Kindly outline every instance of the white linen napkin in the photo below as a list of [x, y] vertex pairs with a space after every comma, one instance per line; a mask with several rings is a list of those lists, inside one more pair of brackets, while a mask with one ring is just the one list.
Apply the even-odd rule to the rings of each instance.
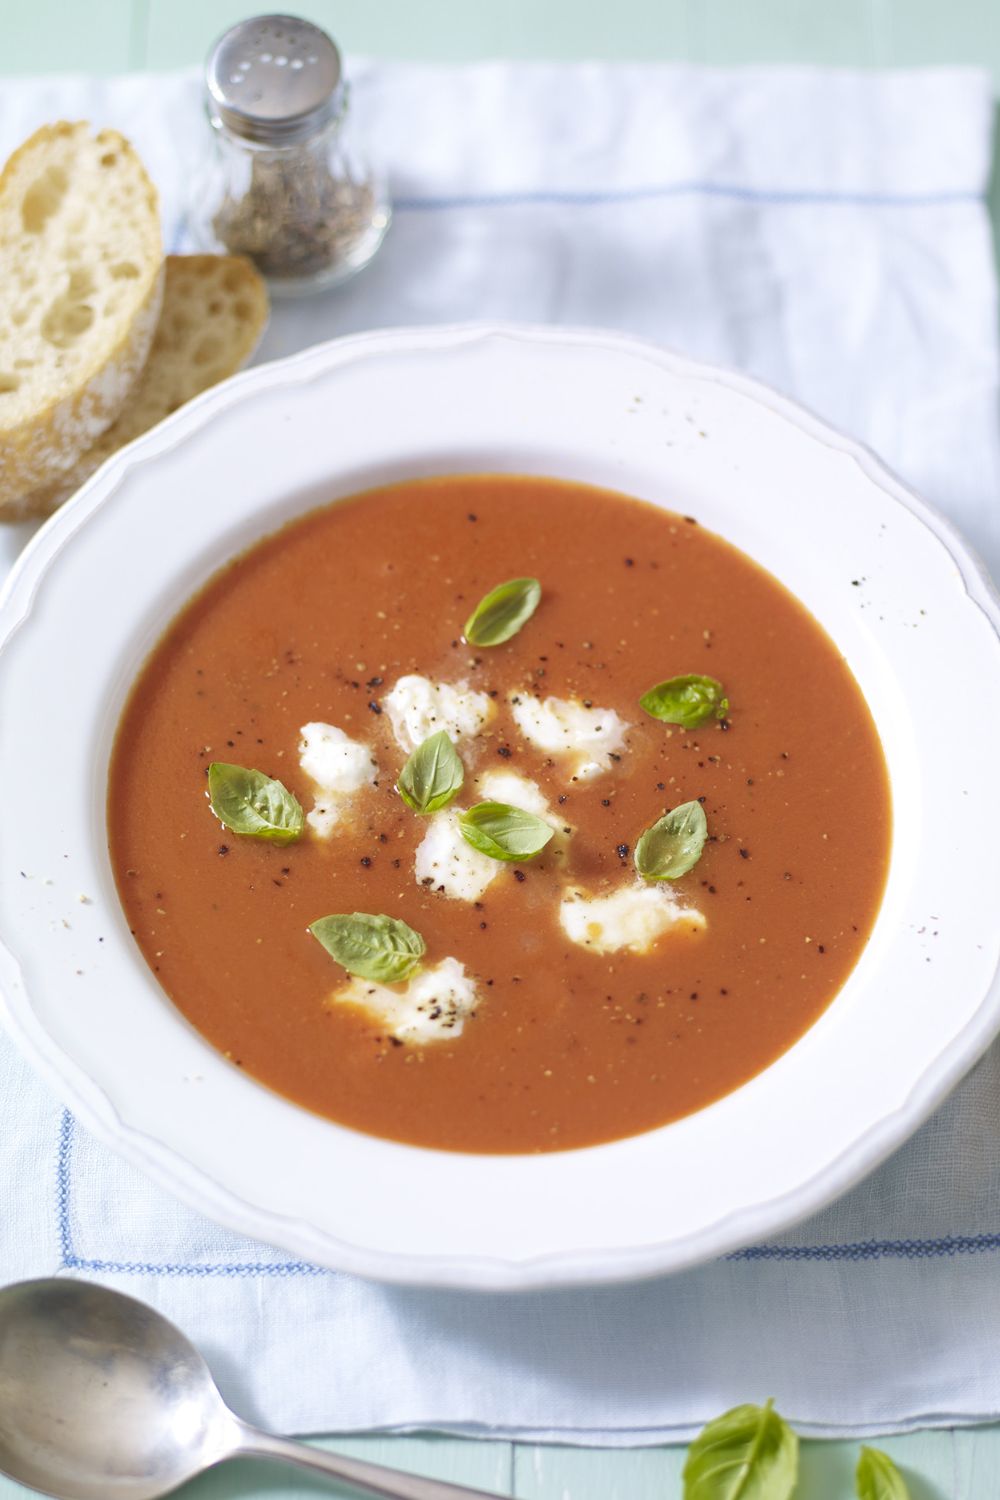
[[[458, 68], [360, 63], [353, 68], [355, 110], [391, 171], [397, 218], [377, 262], [344, 291], [276, 309], [260, 359], [371, 325], [486, 318], [610, 325], [753, 371], [862, 438], [960, 525], [995, 570], [1000, 568], [996, 299], [991, 232], [982, 199], [989, 167], [992, 104], [986, 75], [971, 71], [862, 74], [805, 69], [729, 71], [660, 66], [482, 65]], [[0, 1040], [0, 1281], [61, 1271], [106, 1281], [155, 1303], [203, 1345], [233, 1405], [279, 1430], [438, 1428], [458, 1432], [619, 1444], [681, 1439], [726, 1406], [771, 1395], [805, 1432], [842, 1435], [1000, 1416], [1000, 1050], [995, 1049], [910, 1145], [848, 1197], [790, 1235], [693, 1272], [632, 1288], [504, 1297], [389, 1289], [307, 1267], [201, 1220], [91, 1140]], [[120, 127], [134, 140], [161, 190], [168, 244], [184, 247], [184, 188], [207, 142], [194, 75], [91, 80], [70, 77], [0, 82], [0, 156], [46, 119], [82, 117]], [[13, 559], [27, 528], [0, 532], [0, 567]]]

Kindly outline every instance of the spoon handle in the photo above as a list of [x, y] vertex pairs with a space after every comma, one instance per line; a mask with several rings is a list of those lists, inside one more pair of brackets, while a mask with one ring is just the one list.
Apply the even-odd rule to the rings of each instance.
[[239, 1456], [287, 1461], [301, 1468], [336, 1478], [369, 1495], [385, 1500], [504, 1500], [499, 1495], [424, 1477], [411, 1475], [379, 1465], [331, 1453], [262, 1432], [241, 1423]]

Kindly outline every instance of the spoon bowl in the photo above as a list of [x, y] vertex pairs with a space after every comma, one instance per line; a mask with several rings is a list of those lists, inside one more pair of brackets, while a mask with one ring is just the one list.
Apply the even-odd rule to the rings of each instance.
[[493, 1495], [324, 1452], [261, 1432], [236, 1417], [226, 1406], [199, 1351], [173, 1324], [146, 1304], [95, 1284], [69, 1279], [45, 1279], [14, 1284], [0, 1290], [0, 1471], [15, 1481], [61, 1500], [156, 1500], [210, 1467], [234, 1455], [280, 1460], [335, 1477], [368, 1494], [391, 1500], [500, 1500]]
[[141, 1302], [87, 1283], [54, 1279], [15, 1284], [0, 1291], [0, 1469], [20, 1483], [74, 1500], [154, 1500], [233, 1452], [239, 1443], [238, 1425], [221, 1401], [208, 1368], [198, 1351], [175, 1327]]

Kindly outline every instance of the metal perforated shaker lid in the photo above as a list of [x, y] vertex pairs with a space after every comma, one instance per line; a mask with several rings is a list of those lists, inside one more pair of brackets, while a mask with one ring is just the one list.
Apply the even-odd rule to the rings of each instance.
[[317, 26], [296, 17], [269, 14], [236, 24], [216, 42], [206, 65], [206, 83], [212, 111], [230, 132], [250, 141], [278, 146], [295, 144], [310, 137], [339, 113], [343, 98], [341, 54], [329, 36]]

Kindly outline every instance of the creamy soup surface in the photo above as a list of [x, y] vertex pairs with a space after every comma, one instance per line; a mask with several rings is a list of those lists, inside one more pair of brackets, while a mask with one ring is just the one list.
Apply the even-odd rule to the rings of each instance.
[[[485, 475], [407, 482], [342, 501], [288, 525], [221, 570], [175, 620], [145, 665], [122, 716], [109, 774], [109, 838], [119, 893], [135, 938], [171, 1002], [236, 1066], [304, 1107], [360, 1130], [424, 1146], [478, 1152], [536, 1152], [583, 1146], [649, 1130], [704, 1106], [765, 1069], [817, 1019], [854, 967], [876, 917], [887, 869], [891, 814], [886, 767], [869, 710], [845, 662], [810, 614], [764, 570], [692, 519], [599, 489], [549, 479]], [[406, 979], [384, 985], [349, 973], [308, 929], [321, 917], [357, 913], [392, 916], [418, 935], [425, 949]], [[302, 835], [284, 845], [232, 831], [216, 818], [207, 793], [212, 762], [252, 769], [280, 782], [302, 807]], [[647, 879], [635, 869], [636, 842], [672, 808], [700, 803], [708, 834], [694, 867], [674, 880]], [[396, 784], [415, 744], [444, 728], [458, 755], [465, 783], [447, 808], [422, 816], [403, 801]], [[470, 846], [458, 825], [483, 800], [522, 810], [554, 831], [538, 856], [499, 861]], [[542, 589], [537, 609], [504, 644], [470, 647], [462, 631], [477, 603], [499, 583], [535, 577]], [[639, 705], [651, 686], [689, 673], [721, 683], [725, 696], [695, 729], [658, 720]]]

